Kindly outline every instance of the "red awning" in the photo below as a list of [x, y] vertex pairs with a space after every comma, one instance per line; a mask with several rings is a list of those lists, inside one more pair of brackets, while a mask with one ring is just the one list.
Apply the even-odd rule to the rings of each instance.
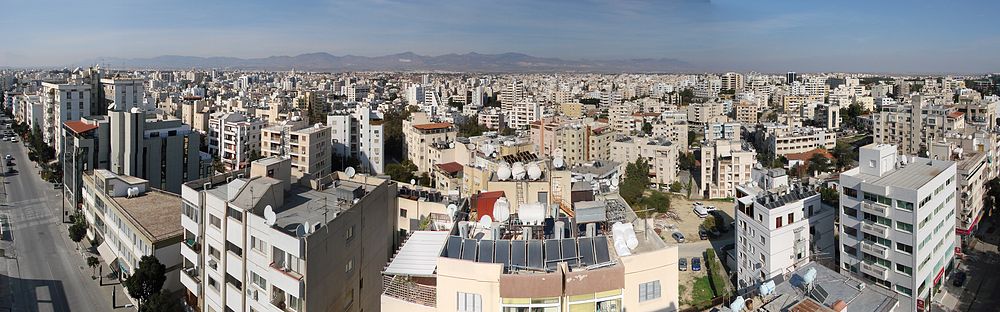
[[934, 280], [933, 285], [938, 285], [942, 278], [945, 270], [944, 270], [943, 266], [942, 268], [937, 275]]
[[973, 228], [980, 222], [982, 215], [981, 211], [980, 213], [971, 225], [966, 229], [956, 229], [956, 234], [961, 235], [970, 235]]

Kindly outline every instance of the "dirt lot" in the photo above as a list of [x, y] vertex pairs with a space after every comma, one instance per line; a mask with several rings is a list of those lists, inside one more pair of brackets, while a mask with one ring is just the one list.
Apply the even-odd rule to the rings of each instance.
[[693, 212], [693, 204], [698, 201], [707, 206], [714, 206], [725, 213], [728, 218], [723, 222], [728, 223], [733, 221], [731, 217], [734, 203], [731, 201], [709, 200], [702, 200], [692, 201], [683, 196], [671, 196], [671, 203], [672, 211], [665, 214], [658, 214], [654, 215], [653, 220], [656, 228], [661, 230], [661, 236], [663, 240], [669, 243], [674, 243], [676, 242], [669, 234], [675, 231], [679, 231], [684, 234], [686, 242], [694, 242], [701, 241], [698, 236], [698, 229], [703, 220]]

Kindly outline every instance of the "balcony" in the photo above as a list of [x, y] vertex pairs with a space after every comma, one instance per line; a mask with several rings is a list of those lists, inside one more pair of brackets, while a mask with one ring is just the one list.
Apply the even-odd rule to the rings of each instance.
[[861, 250], [869, 254], [877, 256], [881, 258], [888, 258], [888, 248], [881, 245], [865, 241], [861, 241]]
[[866, 233], [880, 237], [887, 237], [889, 233], [890, 228], [887, 226], [873, 222], [874, 221], [864, 220], [861, 227], [862, 232]]
[[864, 273], [883, 280], [887, 279], [888, 275], [889, 269], [875, 263], [871, 263], [864, 261], [860, 263], [860, 270]]
[[196, 294], [200, 293], [201, 282], [199, 273], [196, 268], [190, 267], [192, 268], [185, 268], [181, 270], [182, 273], [180, 277], [181, 283], [191, 292]]
[[863, 201], [861, 204], [861, 211], [883, 217], [888, 217], [889, 206], [880, 203], [874, 202]]
[[188, 239], [183, 242], [184, 247], [181, 247], [181, 255], [185, 258], [194, 263], [198, 263], [200, 255], [201, 247], [200, 243], [193, 239]]

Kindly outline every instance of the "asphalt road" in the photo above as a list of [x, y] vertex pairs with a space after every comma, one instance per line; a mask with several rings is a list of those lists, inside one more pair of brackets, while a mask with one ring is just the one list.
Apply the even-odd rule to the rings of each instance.
[[[960, 294], [959, 311], [967, 311], [971, 312], [982, 311], [996, 311], [1000, 305], [1000, 278], [996, 276], [997, 268], [1000, 264], [1000, 254], [997, 250], [998, 246], [986, 241], [980, 241], [973, 250], [966, 250], [967, 256], [962, 265], [964, 270], [968, 273], [968, 279], [963, 287], [959, 290], [951, 286], [954, 293]], [[1000, 235], [1000, 230], [994, 230], [994, 233], [987, 234], [990, 241], [996, 241], [996, 235]], [[980, 225], [985, 229], [988, 225]]]
[[87, 267], [76, 244], [69, 239], [66, 225], [61, 222], [61, 191], [53, 188], [51, 184], [41, 180], [33, 163], [28, 160], [26, 147], [19, 143], [0, 141], [0, 155], [13, 155], [18, 173], [5, 176], [3, 188], [6, 198], [0, 212], [9, 216], [11, 232], [5, 239], [11, 239], [6, 255], [6, 273], [3, 282], [10, 293], [3, 295], [13, 311], [111, 311], [111, 299], [91, 277], [91, 268]]

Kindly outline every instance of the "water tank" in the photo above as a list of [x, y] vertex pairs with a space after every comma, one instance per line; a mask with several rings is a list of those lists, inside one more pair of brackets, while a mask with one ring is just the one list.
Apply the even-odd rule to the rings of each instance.
[[540, 179], [542, 175], [542, 171], [538, 164], [534, 163], [528, 165], [526, 170], [528, 176], [530, 180], [536, 180]]
[[499, 197], [494, 203], [493, 211], [493, 215], [495, 220], [501, 222], [505, 222], [509, 219], [510, 213], [510, 206], [508, 200], [504, 197]]
[[536, 224], [544, 223], [545, 215], [545, 208], [543, 204], [537, 202], [533, 203], [528, 203], [520, 205], [518, 213], [519, 220], [525, 223]]
[[556, 168], [562, 168], [565, 166], [565, 162], [563, 157], [555, 157], [552, 162], [553, 167]]
[[526, 169], [523, 163], [519, 162], [515, 162], [511, 169], [511, 171], [513, 180], [522, 180], [525, 178], [526, 174]]
[[498, 180], [503, 181], [505, 181], [511, 178], [512, 174], [512, 173], [511, 169], [507, 163], [501, 163], [497, 171], [497, 176]]

